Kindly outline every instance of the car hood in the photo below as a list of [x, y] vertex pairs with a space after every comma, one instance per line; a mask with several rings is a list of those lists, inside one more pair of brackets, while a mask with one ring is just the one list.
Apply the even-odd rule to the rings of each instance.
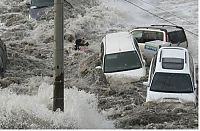
[[123, 71], [110, 73], [104, 73], [107, 79], [113, 81], [122, 81], [124, 83], [139, 81], [142, 76], [143, 78], [146, 74], [146, 68], [141, 68], [139, 69], [131, 70], [127, 71]]

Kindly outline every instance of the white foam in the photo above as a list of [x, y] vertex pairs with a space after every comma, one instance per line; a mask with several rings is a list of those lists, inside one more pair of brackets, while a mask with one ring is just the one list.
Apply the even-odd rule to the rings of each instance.
[[[99, 113], [97, 107], [97, 99], [95, 95], [87, 93], [83, 91], [79, 91], [75, 88], [71, 89], [65, 89], [64, 93], [65, 95], [64, 100], [65, 98], [65, 112], [54, 112], [50, 109], [52, 109], [53, 85], [51, 85], [47, 82], [49, 78], [36, 77], [28, 80], [31, 80], [23, 85], [12, 85], [5, 89], [0, 90], [0, 127], [4, 128], [6, 127], [11, 128], [15, 125], [15, 128], [19, 128], [23, 125], [24, 127], [31, 128], [72, 128], [87, 129], [94, 128], [92, 129], [105, 128], [113, 128], [113, 122], [106, 120], [106, 117]], [[12, 87], [16, 86], [20, 88], [24, 86], [23, 88], [31, 89], [34, 88], [38, 89], [38, 93], [32, 96], [24, 94], [17, 95], [16, 92], [12, 91]], [[12, 124], [8, 122], [13, 121]], [[39, 87], [36, 86], [40, 83]]]

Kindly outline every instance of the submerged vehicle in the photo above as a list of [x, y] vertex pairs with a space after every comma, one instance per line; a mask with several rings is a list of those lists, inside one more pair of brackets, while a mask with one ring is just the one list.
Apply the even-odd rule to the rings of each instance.
[[197, 99], [197, 89], [196, 76], [195, 67], [193, 63], [193, 60], [187, 49], [179, 47], [161, 47], [158, 52], [153, 58], [150, 66], [148, 82], [144, 82], [143, 84], [147, 86], [147, 93], [146, 102], [152, 101], [155, 102], [171, 102], [190, 103], [195, 103], [196, 105]]
[[47, 7], [50, 7], [54, 5], [54, 0], [32, 0], [26, 4], [29, 6], [30, 10], [29, 11], [29, 18], [38, 19], [39, 19], [44, 12]]
[[107, 34], [103, 39], [101, 43], [101, 50], [100, 54], [101, 54], [100, 58], [101, 58], [102, 65], [96, 68], [102, 69], [107, 78], [112, 77], [113, 79], [120, 78], [124, 77], [133, 80], [131, 81], [136, 81], [140, 79], [142, 77], [146, 75], [145, 60], [144, 62], [143, 56], [142, 56], [137, 42], [133, 36], [128, 32], [119, 32], [115, 33]]
[[188, 42], [186, 37], [185, 32], [183, 28], [179, 26], [167, 25], [152, 25], [148, 27], [137, 27], [132, 30], [131, 33], [136, 39], [137, 40], [139, 45], [142, 52], [143, 54], [144, 50], [145, 42], [148, 42], [158, 40], [166, 42], [170, 42], [172, 47], [182, 47], [187, 48], [188, 46]]

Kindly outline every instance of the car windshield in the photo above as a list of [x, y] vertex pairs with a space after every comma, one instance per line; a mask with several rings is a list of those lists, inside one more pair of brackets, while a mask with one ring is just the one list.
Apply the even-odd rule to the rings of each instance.
[[132, 70], [134, 69], [138, 69], [142, 67], [141, 62], [138, 55], [136, 51], [128, 51], [130, 52], [125, 52], [110, 54], [105, 55], [104, 72], [107, 73], [122, 71]]
[[162, 73], [159, 72], [155, 73], [155, 74], [151, 84], [150, 90], [152, 91], [161, 92], [178, 93], [191, 93], [193, 92], [193, 88], [190, 76], [189, 74], [185, 74], [171, 73]]
[[151, 41], [159, 40], [163, 41], [163, 33], [161, 32], [156, 31], [152, 31], [138, 30], [134, 30], [132, 33], [132, 34], [136, 39], [138, 42], [139, 43], [143, 43]]

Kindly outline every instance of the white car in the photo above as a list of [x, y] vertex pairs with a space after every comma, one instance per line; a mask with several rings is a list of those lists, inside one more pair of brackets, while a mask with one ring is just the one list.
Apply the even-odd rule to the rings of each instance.
[[196, 103], [197, 93], [197, 88], [195, 71], [195, 67], [193, 63], [193, 60], [187, 49], [179, 47], [161, 47], [158, 52], [152, 60], [151, 62], [149, 74], [148, 82], [144, 82], [144, 85], [147, 85], [147, 93], [146, 102], [152, 101], [153, 102], [170, 102], [191, 103]]
[[143, 56], [142, 56], [137, 42], [132, 35], [128, 32], [119, 32], [115, 33], [107, 34], [103, 39], [101, 43], [101, 49], [100, 56], [102, 64], [101, 66], [95, 67], [101, 69], [102, 69], [107, 79], [108, 78], [110, 77], [116, 80], [119, 78], [126, 78], [130, 80], [131, 81], [136, 81], [140, 80], [140, 78], [146, 75], [145, 60], [144, 62]]

